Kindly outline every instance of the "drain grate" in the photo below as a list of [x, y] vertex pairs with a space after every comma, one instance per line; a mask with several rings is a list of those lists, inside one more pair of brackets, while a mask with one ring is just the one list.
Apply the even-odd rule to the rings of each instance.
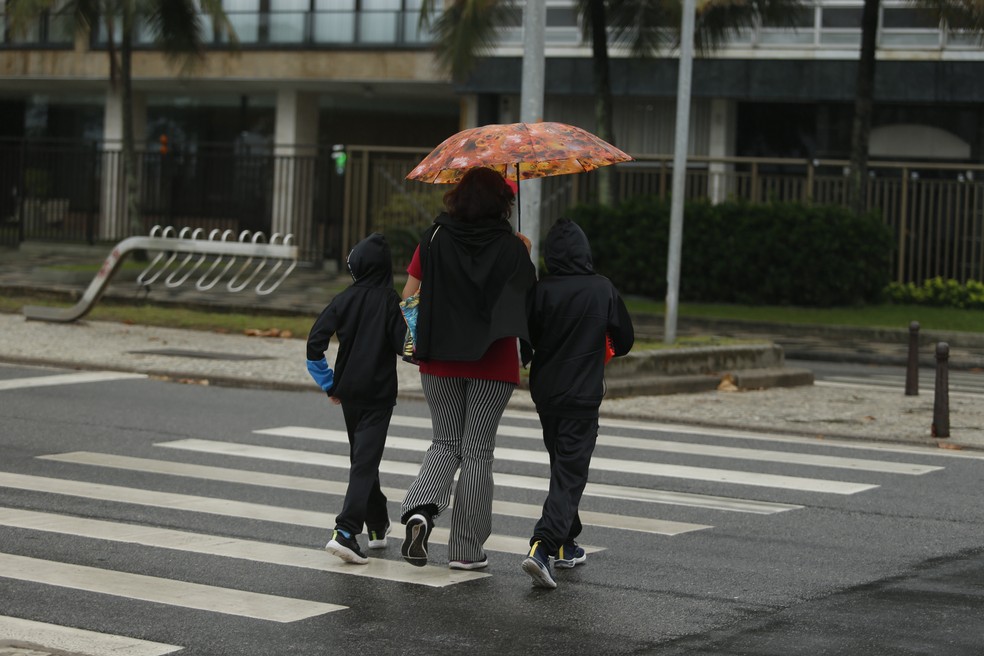
[[130, 354], [147, 355], [159, 355], [177, 357], [184, 357], [215, 360], [238, 361], [268, 360], [273, 359], [271, 356], [265, 356], [249, 355], [234, 353], [229, 353], [180, 349], [168, 348], [166, 349], [153, 349], [133, 351], [129, 351]]

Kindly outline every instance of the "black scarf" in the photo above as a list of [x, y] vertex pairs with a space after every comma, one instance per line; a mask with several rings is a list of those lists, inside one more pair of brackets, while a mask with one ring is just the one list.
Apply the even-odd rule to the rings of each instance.
[[535, 283], [535, 270], [525, 247], [506, 221], [497, 218], [463, 223], [442, 212], [420, 241], [420, 256], [423, 276], [420, 294], [416, 355], [421, 360], [475, 361], [481, 358], [495, 340], [512, 336], [529, 342], [526, 312], [527, 295]]

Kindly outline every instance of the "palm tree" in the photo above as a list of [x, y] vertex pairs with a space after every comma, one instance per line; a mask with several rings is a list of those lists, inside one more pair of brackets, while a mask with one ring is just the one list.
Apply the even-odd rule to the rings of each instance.
[[184, 72], [204, 57], [204, 33], [202, 14], [210, 16], [216, 35], [227, 34], [231, 43], [237, 43], [235, 33], [222, 7], [222, 0], [7, 0], [6, 11], [10, 26], [15, 31], [24, 31], [38, 20], [55, 13], [72, 17], [75, 32], [82, 37], [89, 37], [101, 26], [106, 38], [111, 87], [122, 94], [123, 160], [128, 215], [131, 233], [136, 234], [144, 231], [140, 214], [135, 145], [133, 130], [132, 78], [133, 35], [137, 27], [145, 28], [172, 63], [180, 63]]
[[[627, 47], [634, 57], [652, 56], [678, 41], [682, 3], [678, 0], [575, 0], [585, 40], [590, 40], [592, 48], [596, 135], [616, 145], [613, 124], [613, 100], [610, 85], [609, 46]], [[518, 10], [516, 0], [452, 0], [434, 21], [431, 17], [436, 11], [436, 0], [423, 0], [420, 22], [434, 32], [437, 60], [456, 79], [463, 78], [495, 43], [498, 28], [514, 20]], [[694, 47], [702, 54], [720, 45], [730, 35], [765, 20], [774, 25], [791, 25], [802, 5], [802, 0], [705, 0], [699, 2]], [[599, 201], [609, 205], [613, 199], [610, 169], [604, 168], [597, 171]]]

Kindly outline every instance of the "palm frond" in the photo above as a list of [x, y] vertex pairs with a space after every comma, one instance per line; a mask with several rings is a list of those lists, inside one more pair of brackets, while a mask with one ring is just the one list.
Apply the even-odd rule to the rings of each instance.
[[925, 10], [941, 22], [945, 22], [950, 29], [967, 30], [976, 33], [980, 41], [984, 44], [984, 0], [910, 0], [909, 5]]
[[438, 63], [456, 79], [464, 77], [474, 66], [478, 58], [488, 52], [496, 43], [498, 30], [516, 19], [517, 13], [512, 1], [506, 0], [456, 0], [434, 20], [432, 26], [435, 37], [435, 46]]

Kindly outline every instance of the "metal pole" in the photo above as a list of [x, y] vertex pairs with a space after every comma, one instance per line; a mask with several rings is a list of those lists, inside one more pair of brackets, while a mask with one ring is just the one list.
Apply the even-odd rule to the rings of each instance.
[[[521, 110], [520, 121], [526, 123], [543, 121], [545, 62], [545, 36], [546, 8], [545, 0], [528, 0], [524, 6], [523, 38], [524, 44], [522, 67], [521, 100]], [[541, 199], [541, 179], [532, 179], [521, 182], [524, 188], [519, 200], [520, 215], [526, 224], [525, 231], [531, 242], [531, 256], [534, 266], [538, 267], [539, 257], [539, 250]]]
[[910, 322], [909, 333], [908, 355], [905, 387], [905, 396], [917, 396], [919, 393], [919, 372], [918, 339], [920, 324], [916, 321]]
[[931, 435], [938, 438], [946, 438], [950, 436], [949, 406], [948, 397], [948, 369], [949, 347], [946, 342], [939, 342], [936, 347], [936, 359], [937, 363], [936, 374], [933, 420]]
[[684, 0], [681, 27], [681, 42], [678, 81], [673, 172], [671, 198], [671, 219], [668, 252], [666, 307], [664, 338], [665, 344], [674, 344], [676, 337], [681, 250], [682, 246], [683, 214], [688, 146], [690, 102], [695, 15], [695, 0]]

